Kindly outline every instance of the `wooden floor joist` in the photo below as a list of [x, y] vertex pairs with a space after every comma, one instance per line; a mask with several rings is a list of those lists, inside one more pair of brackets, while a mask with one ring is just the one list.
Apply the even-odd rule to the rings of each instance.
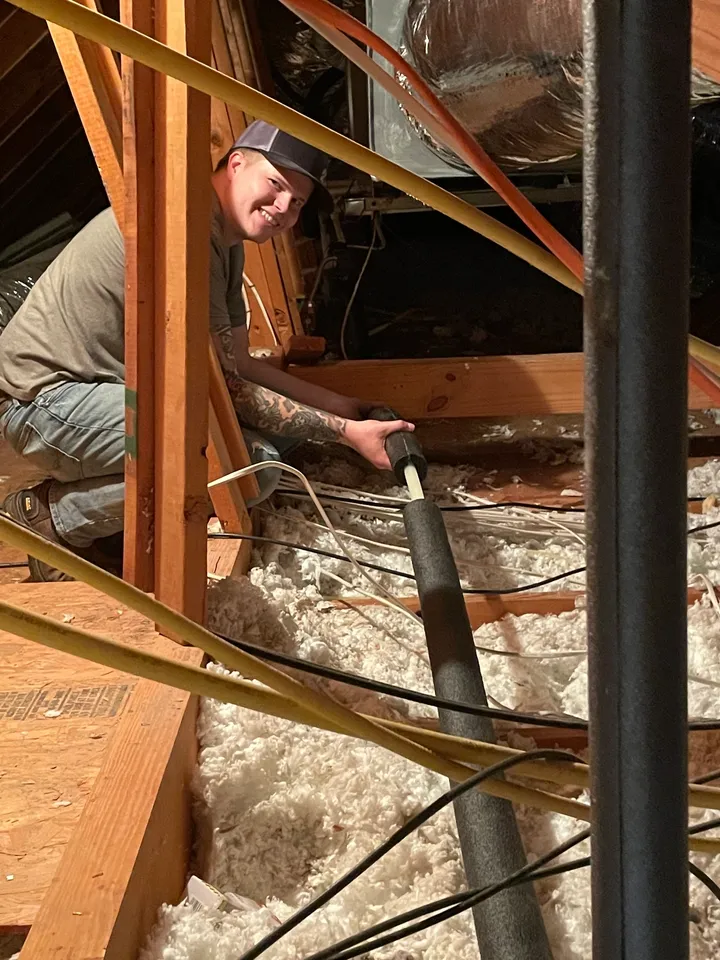
[[[496, 622], [507, 616], [522, 616], [530, 614], [544, 616], [556, 616], [576, 609], [585, 596], [585, 591], [562, 591], [558, 592], [530, 592], [523, 594], [482, 596], [476, 595], [467, 595], [465, 601], [469, 619], [473, 631], [485, 624]], [[498, 731], [503, 735], [510, 730], [515, 735], [533, 740], [538, 747], [557, 747], [574, 751], [584, 751], [588, 745], [588, 730], [576, 730], [560, 727], [510, 724], [499, 720]], [[374, 598], [356, 597], [337, 601], [338, 606], [363, 607], [379, 603]], [[694, 731], [692, 737], [705, 737], [716, 753], [719, 736], [716, 731]], [[415, 612], [421, 609], [418, 596], [396, 598], [409, 609]], [[688, 592], [688, 606], [701, 599], [704, 592], [691, 588]]]
[[[466, 606], [473, 631], [483, 624], [497, 621], [508, 615], [520, 616], [530, 613], [544, 615], [554, 615], [574, 610], [578, 600], [585, 596], [583, 591], [568, 591], [566, 592], [530, 592], [526, 594], [489, 596], [471, 595], [466, 596]], [[342, 605], [348, 604], [359, 607], [378, 604], [378, 601], [370, 597], [357, 597], [343, 600]], [[407, 608], [415, 612], [421, 609], [417, 595], [398, 598]]]
[[[133, 960], [162, 903], [180, 897], [190, 860], [190, 784], [195, 758], [195, 700], [190, 695], [0, 633], [0, 766], [4, 788], [0, 792], [0, 873], [0, 933], [31, 931], [22, 951], [22, 960], [97, 958]], [[158, 635], [146, 619], [81, 583], [0, 585], [1, 599], [60, 620], [71, 615], [73, 625], [192, 665], [201, 665], [203, 654]]]
[[[582, 354], [544, 354], [540, 355], [497, 356], [418, 360], [372, 360], [344, 361], [308, 367], [293, 366], [288, 371], [303, 380], [341, 393], [351, 392], [362, 400], [385, 402], [407, 419], [478, 417], [582, 413], [584, 403], [584, 363]], [[710, 405], [710, 399], [691, 383], [689, 397], [689, 409], [703, 409]]]

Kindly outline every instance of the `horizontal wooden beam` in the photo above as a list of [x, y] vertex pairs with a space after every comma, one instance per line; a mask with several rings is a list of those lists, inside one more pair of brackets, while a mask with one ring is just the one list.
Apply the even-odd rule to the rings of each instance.
[[720, 0], [693, 0], [692, 9], [692, 55], [693, 67], [701, 71], [714, 80], [720, 82]]
[[[556, 615], [576, 609], [577, 602], [585, 596], [585, 591], [570, 591], [548, 592], [528, 591], [527, 593], [506, 595], [466, 595], [465, 601], [471, 625], [474, 630], [484, 624], [498, 621], [507, 615], [521, 616], [527, 614], [546, 615]], [[364, 606], [377, 604], [379, 601], [371, 597], [355, 597], [336, 602], [340, 605]], [[416, 611], [420, 609], [418, 596], [409, 596], [396, 598], [410, 610]], [[688, 606], [702, 598], [703, 591], [691, 589], [688, 592]]]
[[[466, 606], [473, 631], [483, 624], [497, 621], [508, 615], [520, 616], [529, 613], [545, 615], [555, 615], [575, 609], [576, 601], [584, 596], [583, 591], [565, 591], [561, 592], [530, 592], [523, 594], [504, 596], [492, 596], [470, 595], [466, 596]], [[347, 598], [342, 603], [347, 603], [353, 606], [363, 606], [375, 604], [379, 601], [369, 597]], [[418, 596], [397, 598], [409, 609], [416, 611], [420, 608]]]
[[[576, 609], [577, 601], [585, 596], [583, 591], [537, 592], [506, 596], [466, 596], [465, 601], [472, 629], [476, 629], [484, 624], [498, 621], [507, 615], [521, 616], [526, 614], [547, 615], [556, 615]], [[512, 729], [514, 733], [534, 740], [538, 747], [556, 747], [577, 752], [588, 747], [588, 735], [586, 730], [574, 730], [561, 727], [521, 726], [500, 721], [498, 727], [502, 739], [504, 728]], [[374, 598], [358, 597], [337, 601], [338, 605], [365, 606], [378, 603]], [[420, 609], [418, 596], [398, 598], [408, 609], [415, 611]], [[702, 598], [703, 591], [692, 589], [688, 591], [688, 606]], [[709, 731], [696, 731], [691, 733], [691, 737], [705, 736]], [[710, 736], [717, 736], [712, 730]]]
[[[356, 396], [363, 400], [387, 403], [408, 419], [565, 414], [582, 412], [584, 401], [583, 379], [584, 365], [582, 353], [415, 360], [378, 360], [344, 361], [311, 367], [291, 366], [288, 370], [300, 379], [337, 392]], [[701, 409], [710, 406], [710, 399], [691, 383], [689, 399], [689, 409]]]

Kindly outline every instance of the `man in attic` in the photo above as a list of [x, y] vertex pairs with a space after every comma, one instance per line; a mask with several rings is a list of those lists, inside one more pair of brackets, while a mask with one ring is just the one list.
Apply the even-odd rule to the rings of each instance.
[[[4, 331], [0, 345], [0, 431], [12, 448], [48, 476], [40, 485], [9, 495], [2, 509], [15, 520], [100, 565], [113, 568], [106, 544], [123, 529], [125, 428], [124, 301], [124, 243], [112, 210], [108, 207], [81, 230], [42, 275]], [[227, 384], [253, 460], [279, 459], [292, 445], [303, 440], [343, 443], [355, 449], [377, 467], [388, 467], [383, 441], [393, 430], [413, 428], [403, 421], [381, 422], [363, 419], [368, 411], [361, 402], [304, 382], [249, 355], [245, 303], [242, 289], [245, 240], [262, 243], [293, 227], [306, 203], [331, 204], [322, 180], [326, 159], [322, 153], [260, 120], [250, 125], [212, 174], [213, 196], [210, 271], [210, 329], [223, 365]], [[66, 575], [30, 557], [32, 580], [66, 580]], [[268, 496], [277, 482], [277, 471], [260, 472], [260, 500]]]

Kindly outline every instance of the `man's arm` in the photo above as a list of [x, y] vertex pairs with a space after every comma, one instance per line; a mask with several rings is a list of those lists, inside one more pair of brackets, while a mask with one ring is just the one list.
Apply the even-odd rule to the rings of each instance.
[[247, 380], [238, 373], [227, 339], [215, 334], [213, 339], [221, 361], [226, 382], [235, 409], [241, 422], [265, 432], [294, 439], [341, 443], [353, 448], [379, 469], [390, 469], [390, 463], [384, 447], [385, 440], [389, 434], [398, 430], [414, 430], [414, 425], [401, 420], [393, 421], [359, 420], [344, 418], [333, 413], [323, 411], [284, 396], [268, 388]]
[[239, 418], [242, 422], [261, 431], [300, 440], [314, 440], [322, 442], [345, 442], [348, 421], [344, 418], [319, 410], [286, 397], [264, 386], [245, 379], [236, 372], [225, 369], [224, 373], [232, 401]]
[[323, 410], [342, 418], [357, 420], [362, 419], [373, 405], [363, 404], [355, 398], [343, 396], [334, 392], [301, 380], [260, 360], [251, 357], [248, 350], [248, 333], [246, 326], [232, 328], [234, 359], [239, 375], [255, 384], [259, 384], [305, 405]]

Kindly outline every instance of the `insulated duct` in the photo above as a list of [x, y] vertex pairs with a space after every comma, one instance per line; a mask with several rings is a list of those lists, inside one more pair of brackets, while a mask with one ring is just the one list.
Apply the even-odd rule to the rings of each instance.
[[[491, 157], [508, 170], [579, 170], [583, 131], [583, 83], [584, 65], [580, 0], [368, 0], [368, 19], [374, 29], [395, 46], [411, 61], [449, 109], [468, 127]], [[376, 149], [399, 162], [408, 162], [411, 150], [408, 138], [414, 139], [414, 171], [427, 175], [455, 176], [469, 171], [451, 152], [437, 144], [420, 125], [373, 90], [371, 108]], [[720, 87], [694, 69], [690, 106], [720, 96]]]

